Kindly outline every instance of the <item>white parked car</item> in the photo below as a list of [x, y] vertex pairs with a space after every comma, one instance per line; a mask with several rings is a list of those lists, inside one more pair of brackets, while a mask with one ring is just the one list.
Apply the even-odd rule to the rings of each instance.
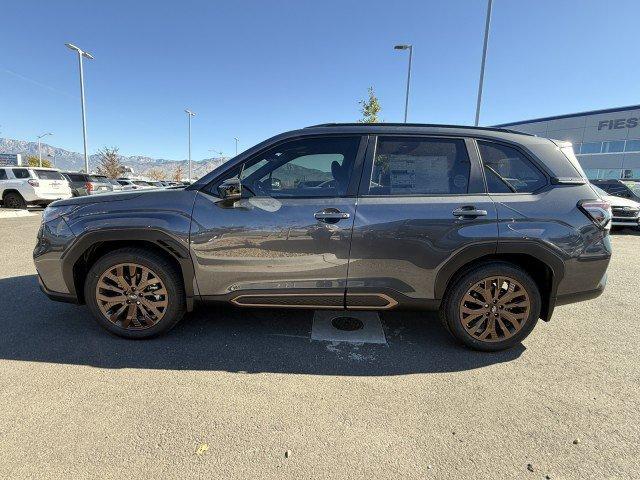
[[598, 186], [593, 185], [596, 191], [601, 195], [602, 199], [610, 203], [612, 208], [612, 221], [611, 225], [614, 227], [625, 227], [640, 228], [640, 203], [633, 200], [616, 196], [610, 195]]
[[44, 206], [56, 200], [72, 198], [72, 194], [69, 184], [57, 169], [48, 168], [17, 166], [0, 167], [0, 197], [4, 206], [10, 208], [25, 209], [28, 204], [32, 204]]

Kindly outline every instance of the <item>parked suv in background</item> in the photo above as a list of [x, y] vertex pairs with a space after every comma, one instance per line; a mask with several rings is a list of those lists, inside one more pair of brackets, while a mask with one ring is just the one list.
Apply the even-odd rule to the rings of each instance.
[[612, 219], [611, 223], [612, 227], [625, 227], [636, 228], [640, 227], [640, 203], [630, 199], [611, 195], [594, 184], [595, 190], [602, 198], [611, 204], [612, 212]]
[[44, 206], [56, 200], [69, 198], [72, 196], [67, 182], [57, 169], [47, 168], [14, 166], [16, 167], [0, 167], [0, 198], [4, 206], [9, 208], [26, 209], [28, 204], [34, 204]]
[[606, 192], [610, 195], [632, 200], [636, 202], [640, 202], [640, 183], [635, 181], [629, 180], [626, 181], [617, 179], [613, 179], [611, 180], [592, 180], [592, 183]]
[[569, 144], [500, 129], [402, 124], [330, 124], [306, 128], [278, 135], [244, 152], [187, 187], [79, 198], [58, 202], [46, 209], [33, 255], [43, 291], [53, 299], [87, 304], [99, 323], [112, 333], [129, 338], [151, 337], [171, 329], [197, 301], [230, 303], [240, 307], [324, 308], [354, 310], [385, 310], [404, 308], [439, 311], [444, 326], [459, 341], [479, 350], [500, 350], [517, 344], [531, 332], [539, 318], [549, 321], [555, 306], [593, 298], [603, 291], [611, 252], [609, 230], [611, 211], [586, 180]]
[[94, 175], [90, 175], [85, 173], [71, 172], [63, 172], [63, 174], [69, 183], [74, 197], [98, 194], [111, 192], [114, 190], [113, 186], [106, 177], [102, 177]]

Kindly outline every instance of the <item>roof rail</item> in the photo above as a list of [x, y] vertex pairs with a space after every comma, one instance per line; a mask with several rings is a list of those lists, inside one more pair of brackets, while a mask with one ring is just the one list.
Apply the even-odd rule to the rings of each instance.
[[435, 124], [415, 123], [375, 123], [353, 122], [351, 123], [327, 123], [308, 126], [304, 128], [331, 127], [354, 126], [387, 126], [398, 127], [402, 126], [411, 127], [420, 127], [462, 129], [482, 130], [502, 132], [512, 133], [530, 136], [535, 136], [531, 134], [516, 130], [498, 127], [487, 127], [464, 125]]

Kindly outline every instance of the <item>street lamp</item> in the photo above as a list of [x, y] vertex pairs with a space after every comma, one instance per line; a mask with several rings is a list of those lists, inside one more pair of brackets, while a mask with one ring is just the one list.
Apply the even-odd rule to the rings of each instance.
[[89, 164], [87, 150], [86, 118], [85, 113], [85, 98], [84, 89], [83, 66], [83, 57], [93, 60], [94, 58], [91, 54], [82, 50], [78, 47], [70, 43], [64, 43], [70, 49], [77, 52], [78, 56], [81, 97], [82, 118], [83, 134], [84, 153], [85, 173], [89, 174]]
[[394, 45], [394, 49], [399, 50], [409, 50], [409, 57], [408, 70], [406, 90], [405, 105], [404, 119], [404, 123], [407, 123], [408, 105], [409, 100], [410, 84], [411, 75], [412, 59], [412, 53], [413, 47], [409, 44], [402, 44], [398, 45]]
[[37, 136], [38, 147], [39, 167], [42, 167], [41, 144], [41, 138], [51, 135], [54, 135], [50, 132], [47, 132]]
[[488, 0], [484, 37], [483, 50], [481, 63], [481, 67], [479, 83], [478, 90], [476, 110], [475, 121], [475, 126], [478, 126], [480, 113], [482, 95], [484, 76], [485, 65], [487, 52], [492, 7], [492, 0]]
[[188, 117], [188, 181], [191, 182], [192, 174], [192, 169], [191, 148], [191, 118], [197, 114], [187, 109], [184, 110]]
[[234, 137], [235, 143], [235, 154], [237, 157], [238, 153], [238, 145], [239, 139], [238, 137]]

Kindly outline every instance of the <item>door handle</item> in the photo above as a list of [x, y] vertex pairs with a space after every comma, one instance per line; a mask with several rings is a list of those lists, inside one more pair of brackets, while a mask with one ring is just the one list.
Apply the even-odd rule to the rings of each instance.
[[341, 220], [350, 218], [350, 214], [345, 212], [341, 212], [337, 210], [333, 209], [327, 209], [322, 211], [314, 213], [314, 218], [319, 221], [327, 223], [335, 223]]
[[472, 217], [487, 216], [488, 214], [487, 210], [476, 209], [476, 206], [463, 206], [453, 210], [452, 215], [459, 218]]

